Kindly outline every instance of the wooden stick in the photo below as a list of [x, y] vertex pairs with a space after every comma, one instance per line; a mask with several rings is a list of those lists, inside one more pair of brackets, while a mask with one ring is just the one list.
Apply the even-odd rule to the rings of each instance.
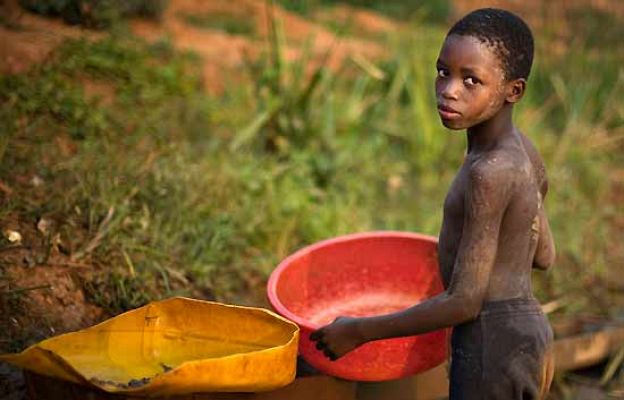
[[16, 294], [34, 290], [44, 289], [48, 289], [52, 287], [49, 283], [48, 285], [43, 285], [31, 287], [14, 289], [6, 292], [3, 293], [5, 294]]
[[111, 221], [115, 211], [115, 207], [110, 207], [106, 216], [100, 224], [96, 233], [92, 240], [85, 247], [85, 248], [77, 252], [70, 257], [71, 261], [76, 261], [82, 258], [97, 248], [108, 231], [110, 222]]
[[624, 360], [624, 347], [623, 345], [616, 354], [609, 362], [606, 369], [601, 378], [600, 383], [601, 386], [605, 386], [612, 378], [615, 374], [617, 370]]

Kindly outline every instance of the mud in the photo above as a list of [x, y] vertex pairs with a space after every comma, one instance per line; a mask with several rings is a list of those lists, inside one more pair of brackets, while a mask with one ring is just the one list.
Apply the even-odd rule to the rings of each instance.
[[141, 379], [133, 379], [129, 381], [126, 385], [126, 387], [131, 388], [136, 388], [141, 387], [150, 383], [151, 379], [152, 378], [145, 377]]
[[86, 301], [79, 281], [90, 274], [91, 265], [72, 262], [61, 250], [59, 243], [55, 243], [37, 229], [37, 219], [24, 219], [12, 214], [0, 220], [0, 228], [13, 230], [19, 232], [23, 238], [20, 244], [0, 247], [0, 270], [3, 279], [0, 280], [0, 318], [0, 352], [18, 351], [29, 345], [47, 337], [88, 327], [107, 317], [102, 309]]
[[[161, 374], [157, 374], [153, 377], [145, 377], [138, 379], [132, 379], [125, 383], [116, 382], [111, 380], [104, 380], [94, 377], [90, 379], [90, 382], [98, 386], [111, 386], [123, 389], [135, 388], [139, 388], [146, 385], [150, 383], [153, 378]], [[164, 374], [172, 370], [173, 368], [163, 363], [160, 364]]]
[[125, 383], [121, 383], [110, 380], [102, 380], [94, 377], [90, 379], [90, 382], [98, 386], [104, 387], [111, 386], [122, 389], [137, 388], [144, 386], [150, 383], [151, 379], [152, 378], [146, 377], [139, 379], [132, 379]]

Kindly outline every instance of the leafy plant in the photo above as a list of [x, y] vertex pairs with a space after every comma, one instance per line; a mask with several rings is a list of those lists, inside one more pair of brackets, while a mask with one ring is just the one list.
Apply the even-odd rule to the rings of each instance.
[[167, 0], [51, 0], [19, 0], [20, 4], [29, 11], [46, 15], [62, 17], [67, 24], [79, 24], [93, 28], [102, 28], [107, 27], [122, 18], [132, 15], [138, 15], [153, 18], [159, 18], [167, 7]]
[[241, 16], [223, 12], [218, 13], [198, 14], [183, 13], [181, 16], [185, 21], [191, 25], [202, 28], [221, 30], [230, 34], [252, 36], [255, 32], [255, 25], [254, 21], [246, 18], [242, 18]]

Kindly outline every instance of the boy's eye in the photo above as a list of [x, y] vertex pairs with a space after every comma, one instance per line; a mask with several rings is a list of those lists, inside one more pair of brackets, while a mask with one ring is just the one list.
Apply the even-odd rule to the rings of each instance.
[[442, 68], [438, 68], [438, 77], [442, 77], [443, 78], [448, 76], [448, 71], [446, 69]]
[[477, 84], [481, 82], [476, 78], [474, 77], [468, 77], [464, 79], [464, 81], [467, 85], [472, 86], [476, 85]]

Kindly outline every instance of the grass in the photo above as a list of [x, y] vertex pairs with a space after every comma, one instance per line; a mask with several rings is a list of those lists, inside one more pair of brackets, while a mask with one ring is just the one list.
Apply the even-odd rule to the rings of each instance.
[[[435, 25], [420, 25], [408, 34], [388, 38], [393, 57], [377, 64], [333, 73], [321, 65], [306, 79], [306, 59], [288, 64], [282, 55], [284, 38], [275, 20], [270, 35], [271, 51], [250, 67], [251, 84], [232, 83], [220, 98], [204, 94], [198, 76], [199, 62], [192, 55], [178, 52], [165, 42], [149, 45], [131, 37], [113, 37], [97, 42], [69, 40], [50, 62], [21, 76], [1, 78], [1, 124], [7, 128], [0, 143], [0, 180], [16, 189], [5, 202], [5, 212], [28, 216], [53, 215], [59, 220], [62, 236], [82, 259], [107, 265], [100, 275], [83, 285], [89, 298], [114, 314], [152, 299], [182, 294], [246, 304], [263, 304], [265, 279], [278, 262], [300, 246], [340, 234], [373, 229], [409, 230], [438, 235], [444, 194], [463, 157], [464, 141], [460, 134], [446, 131], [438, 121], [432, 89], [436, 53], [446, 31]], [[624, 121], [621, 109], [624, 80], [621, 52], [593, 58], [579, 45], [564, 57], [553, 56], [546, 46], [540, 50], [527, 96], [517, 110], [516, 122], [536, 143], [546, 162], [552, 184], [547, 206], [559, 251], [559, 261], [552, 273], [536, 275], [536, 289], [541, 300], [570, 297], [569, 312], [591, 310], [606, 314], [614, 312], [609, 299], [591, 285], [609, 277], [609, 270], [622, 264], [616, 250], [618, 234], [612, 220], [622, 213], [621, 199], [612, 199], [613, 175], [624, 168], [621, 152]], [[106, 84], [115, 93], [110, 104], [86, 95], [81, 79]], [[77, 147], [76, 153], [64, 154], [56, 146], [59, 137], [68, 137]], [[45, 183], [35, 190], [19, 182], [35, 174]]]
[[19, 0], [20, 5], [29, 11], [50, 16], [61, 16], [66, 23], [74, 25], [79, 24], [89, 28], [106, 28], [111, 26], [130, 16], [138, 16], [155, 19], [159, 19], [162, 15], [167, 6], [167, 0], [105, 0], [101, 1], [87, 0]]
[[242, 16], [223, 12], [220, 13], [196, 14], [191, 14], [183, 13], [181, 16], [187, 23], [198, 28], [220, 30], [230, 34], [236, 35], [253, 36], [255, 33], [255, 25], [254, 21]]
[[399, 20], [409, 20], [418, 17], [426, 18], [429, 23], [439, 24], [447, 22], [452, 10], [451, 2], [448, 0], [422, 0], [418, 2], [410, 2], [402, 0], [388, 0], [384, 1], [372, 0], [344, 0], [340, 1], [326, 0], [278, 0], [277, 2], [283, 7], [287, 9], [307, 16], [315, 10], [326, 7], [330, 7], [339, 3], [351, 6], [369, 9]]

